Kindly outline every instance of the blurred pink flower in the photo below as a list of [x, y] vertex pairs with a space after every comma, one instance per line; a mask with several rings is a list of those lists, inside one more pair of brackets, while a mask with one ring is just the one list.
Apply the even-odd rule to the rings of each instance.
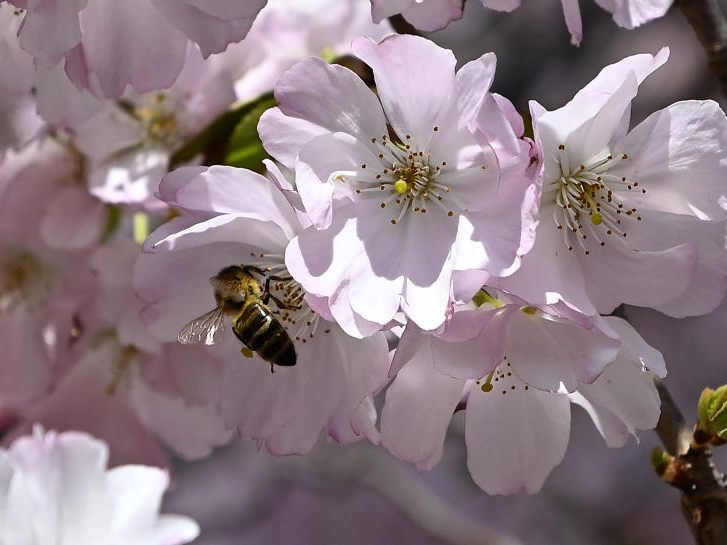
[[[293, 341], [297, 354], [297, 365], [290, 367], [278, 367], [275, 373], [256, 353], [249, 361], [240, 354], [241, 343], [230, 333], [211, 349], [226, 361], [222, 403], [229, 425], [237, 426], [242, 437], [262, 440], [270, 452], [277, 454], [305, 453], [313, 447], [322, 430], [337, 440], [346, 442], [365, 437], [378, 440], [374, 424], [376, 415], [369, 397], [385, 385], [388, 363], [386, 340], [380, 333], [363, 340], [350, 338], [332, 321], [325, 300], [309, 296], [293, 279], [273, 283], [274, 294], [287, 303], [294, 300], [299, 309], [279, 312], [278, 317]], [[287, 244], [302, 228], [295, 210], [272, 182], [250, 171], [228, 167], [186, 167], [167, 175], [161, 184], [160, 197], [182, 214], [151, 234], [137, 263], [135, 280], [138, 293], [146, 303], [144, 315], [152, 332], [161, 339], [173, 340], [186, 323], [216, 307], [208, 279], [229, 265], [254, 265], [280, 277], [288, 275], [283, 258]]]
[[525, 250], [533, 226], [535, 183], [526, 173], [529, 148], [513, 146], [517, 159], [510, 164], [510, 150], [501, 157], [509, 169], [500, 169], [500, 142], [518, 141], [505, 109], [487, 93], [495, 71], [495, 57], [490, 53], [466, 65], [456, 74], [453, 54], [422, 38], [396, 35], [377, 43], [361, 38], [354, 42], [353, 52], [373, 68], [378, 90], [378, 97], [351, 71], [313, 59], [296, 65], [281, 77], [275, 91], [280, 106], [265, 113], [258, 127], [266, 149], [295, 173], [296, 187], [314, 226], [297, 235], [286, 251], [286, 263], [293, 276], [310, 292], [329, 299], [332, 314], [348, 333], [360, 337], [387, 324], [401, 307], [408, 317], [427, 330], [443, 323], [453, 270], [483, 268], [494, 274], [510, 274]]
[[[51, 355], [39, 318], [26, 314], [16, 317], [17, 329], [39, 334], [35, 344], [26, 343], [24, 354], [19, 349], [18, 364], [14, 363], [14, 355], [6, 359], [0, 370], [15, 378], [3, 382], [2, 401], [10, 402], [30, 387], [20, 383], [37, 367], [44, 366], [45, 374], [32, 383], [35, 388], [43, 388], [31, 400], [15, 406], [18, 420], [12, 436], [27, 432], [34, 422], [60, 430], [82, 430], [105, 440], [111, 445], [113, 459], [123, 463], [148, 463], [165, 467], [169, 462], [160, 442], [184, 458], [200, 458], [209, 455], [213, 447], [226, 443], [232, 435], [222, 416], [220, 398], [223, 366], [220, 360], [200, 348], [161, 343], [147, 331], [139, 315], [143, 303], [132, 293], [131, 270], [140, 248], [131, 241], [122, 239], [110, 242], [95, 251], [82, 279], [85, 298], [67, 311], [72, 314], [67, 321], [56, 326], [55, 349]], [[16, 329], [6, 325], [8, 333], [17, 336], [11, 347], [29, 335], [18, 335]]]
[[[619, 26], [631, 29], [663, 16], [672, 4], [674, 0], [595, 0], [598, 5], [613, 14], [613, 19]], [[579, 0], [561, 0], [567, 27], [571, 35], [571, 42], [575, 45], [580, 45], [583, 34]], [[481, 0], [486, 7], [502, 11], [511, 11], [520, 6], [522, 0]]]
[[487, 288], [497, 296], [487, 295], [489, 302], [475, 308], [471, 305], [456, 305], [450, 319], [433, 335], [424, 334], [412, 323], [408, 324], [393, 360], [390, 374], [394, 374], [406, 363], [406, 359], [418, 343], [430, 343], [437, 370], [446, 375], [457, 378], [474, 379], [490, 375], [506, 356], [516, 375], [531, 386], [543, 390], [575, 390], [579, 385], [593, 383], [608, 364], [614, 360], [621, 347], [618, 334], [610, 329], [599, 316], [586, 316], [570, 308], [562, 302], [550, 306], [534, 307], [513, 295]]
[[144, 466], [123, 466], [108, 470], [108, 449], [106, 444], [86, 434], [73, 432], [57, 434], [53, 432], [44, 433], [39, 426], [32, 435], [16, 440], [8, 450], [0, 450], [0, 542], [27, 545], [45, 545], [50, 543], [83, 545], [179, 545], [192, 541], [199, 533], [199, 528], [194, 521], [185, 516], [159, 514], [161, 498], [169, 483], [168, 474], [160, 469]]
[[154, 210], [167, 207], [155, 197], [161, 177], [167, 172], [170, 155], [231, 106], [235, 99], [233, 82], [229, 73], [222, 67], [205, 61], [195, 48], [188, 47], [184, 68], [176, 81], [167, 91], [143, 94], [127, 92], [119, 102], [105, 101], [99, 112], [87, 119], [75, 123], [72, 129], [72, 143], [88, 158], [87, 173], [91, 193], [106, 203], [135, 205]]
[[329, 61], [351, 53], [351, 41], [358, 36], [367, 36], [378, 40], [393, 32], [387, 21], [376, 24], [372, 22], [370, 7], [366, 0], [270, 0], [260, 13], [247, 36], [242, 42], [231, 45], [226, 52], [211, 59], [213, 63], [225, 65], [232, 74], [238, 99], [244, 101], [251, 100], [272, 90], [281, 74], [296, 63], [311, 56], [319, 56]]
[[[571, 401], [585, 407], [610, 446], [620, 446], [639, 429], [653, 429], [659, 417], [659, 398], [653, 383], [653, 375], [664, 376], [665, 368], [661, 354], [647, 345], [626, 322], [618, 318], [605, 317], [603, 328], [617, 333], [621, 342], [620, 350], [613, 350], [609, 337], [583, 331], [583, 324], [570, 323], [552, 314], [549, 319], [542, 310], [532, 313], [527, 307], [516, 311], [536, 323], [512, 329], [520, 334], [506, 344], [504, 357], [489, 375], [473, 379], [461, 378], [476, 368], [472, 363], [483, 350], [483, 343], [460, 339], [445, 341], [437, 335], [405, 334], [395, 356], [396, 367], [403, 365], [387, 393], [381, 421], [382, 444], [400, 459], [415, 463], [419, 469], [430, 469], [440, 461], [446, 431], [453, 413], [459, 408], [465, 407], [465, 435], [470, 473], [477, 484], [490, 494], [536, 493], [552, 470], [563, 459], [568, 441]], [[590, 357], [607, 367], [592, 384], [579, 381], [575, 390], [569, 394], [564, 384], [558, 388], [558, 377], [567, 378], [572, 372], [554, 358], [548, 358], [549, 352], [586, 369]], [[530, 359], [528, 350], [544, 349], [544, 360]], [[478, 331], [464, 327], [451, 333], [466, 337]], [[544, 382], [545, 369], [537, 369], [537, 364], [545, 362], [551, 375]], [[555, 388], [537, 388], [538, 384], [556, 384]]]
[[501, 285], [533, 303], [553, 302], [560, 297], [586, 313], [608, 313], [621, 303], [652, 307], [674, 316], [705, 314], [717, 306], [727, 291], [727, 253], [724, 248], [726, 212], [719, 203], [727, 194], [727, 119], [715, 101], [684, 101], [655, 113], [629, 132], [630, 105], [640, 82], [667, 60], [668, 50], [662, 50], [657, 56], [636, 55], [606, 68], [565, 106], [549, 113], [535, 102], [531, 103], [536, 138], [541, 149], [543, 165], [543, 194], [540, 207], [541, 217], [534, 246], [515, 275], [502, 281]]
[[176, 79], [182, 69], [188, 41], [195, 42], [204, 56], [224, 51], [228, 44], [242, 40], [259, 12], [265, 4], [265, 0], [253, 0], [242, 2], [235, 0], [126, 0], [120, 3], [112, 0], [8, 0], [14, 5], [25, 10], [19, 37], [21, 47], [35, 58], [40, 69], [47, 69], [63, 61], [68, 75], [78, 87], [87, 89], [98, 97], [120, 97], [128, 84], [139, 93], [168, 88]]

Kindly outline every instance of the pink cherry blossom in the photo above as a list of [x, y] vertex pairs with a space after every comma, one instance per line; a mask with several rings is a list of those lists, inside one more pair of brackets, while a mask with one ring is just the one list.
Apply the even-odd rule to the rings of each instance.
[[[489, 301], [474, 309], [469, 305], [456, 305], [451, 317], [439, 331], [432, 335], [425, 334], [410, 322], [402, 337], [400, 348], [395, 354], [390, 374], [399, 370], [417, 343], [430, 343], [435, 360], [435, 367], [444, 374], [458, 378], [476, 379], [494, 372], [504, 359], [508, 360], [517, 376], [533, 387], [544, 390], [574, 390], [580, 385], [594, 382], [606, 366], [613, 361], [620, 349], [619, 336], [598, 317], [585, 316], [562, 303], [538, 308], [529, 305], [515, 296], [487, 288], [496, 295], [496, 299], [485, 290], [478, 294]], [[457, 358], [451, 356], [452, 350], [457, 350]]]
[[[598, 5], [613, 14], [614, 21], [621, 27], [632, 29], [664, 15], [672, 4], [674, 0], [595, 0]], [[580, 45], [583, 34], [579, 0], [561, 0], [566, 24], [571, 36], [571, 42], [575, 45]], [[486, 7], [502, 11], [511, 11], [520, 6], [522, 0], [481, 0]]]
[[76, 85], [100, 97], [120, 97], [128, 85], [139, 93], [171, 87], [181, 70], [189, 41], [196, 43], [204, 57], [224, 51], [228, 44], [242, 40], [259, 12], [265, 4], [265, 0], [253, 0], [242, 2], [235, 0], [214, 1], [206, 0], [129, 0], [120, 3], [108, 0], [14, 0], [10, 3], [26, 10], [19, 37], [21, 47], [36, 58], [40, 69], [45, 70], [64, 62], [66, 72]]
[[[354, 42], [353, 52], [373, 67], [379, 98], [351, 71], [313, 59], [296, 65], [280, 79], [275, 92], [280, 107], [267, 111], [258, 127], [266, 149], [295, 172], [295, 184], [314, 226], [298, 234], [286, 251], [286, 265], [307, 291], [328, 298], [333, 316], [350, 335], [363, 336], [369, 324], [386, 325], [400, 308], [421, 327], [431, 330], [443, 323], [453, 270], [483, 268], [494, 274], [510, 274], [528, 245], [533, 224], [535, 184], [527, 172], [528, 146], [515, 133], [504, 108], [486, 93], [494, 75], [495, 59], [491, 53], [466, 65], [455, 75], [453, 54], [419, 37], [396, 35], [377, 43], [362, 38]], [[514, 139], [515, 143], [501, 156], [508, 168], [500, 168], [498, 150]]]
[[611, 312], [620, 302], [652, 307], [674, 316], [700, 315], [717, 307], [727, 289], [727, 255], [724, 249], [725, 211], [720, 204], [726, 195], [724, 151], [727, 147], [727, 119], [717, 104], [711, 101], [686, 101], [667, 106], [628, 132], [631, 100], [635, 97], [639, 83], [667, 59], [666, 49], [656, 55], [636, 55], [606, 68], [565, 106], [549, 113], [534, 102], [532, 108], [535, 132], [543, 159], [543, 194], [540, 207], [541, 217], [534, 246], [515, 275], [501, 283], [530, 302], [555, 301], [559, 296], [585, 312]]
[[131, 204], [154, 210], [164, 206], [154, 196], [161, 178], [167, 171], [170, 155], [227, 109], [235, 100], [233, 82], [229, 73], [221, 67], [205, 62], [198, 51], [190, 47], [187, 53], [185, 66], [174, 85], [168, 91], [144, 94], [127, 93], [119, 103], [107, 101], [96, 114], [73, 127], [73, 144], [89, 158], [87, 167], [91, 193], [106, 203]]
[[82, 157], [62, 138], [39, 137], [18, 150], [9, 150], [0, 163], [0, 237], [11, 238], [17, 243], [21, 240], [45, 245], [58, 250], [79, 250], [88, 248], [97, 243], [101, 237], [108, 215], [108, 207], [88, 193], [83, 176]]
[[45, 545], [50, 543], [84, 545], [180, 545], [192, 541], [199, 533], [199, 528], [193, 520], [185, 516], [159, 514], [161, 498], [169, 483], [169, 474], [157, 468], [144, 466], [124, 466], [108, 469], [108, 448], [106, 444], [86, 434], [74, 432], [44, 433], [39, 426], [32, 435], [16, 440], [8, 450], [0, 450], [0, 542], [28, 545]]
[[[536, 493], [550, 472], [563, 458], [568, 443], [571, 401], [585, 407], [610, 446], [620, 446], [639, 429], [649, 429], [655, 427], [659, 414], [659, 399], [653, 381], [653, 373], [663, 377], [665, 370], [662, 354], [647, 346], [626, 322], [617, 318], [604, 318], [604, 328], [616, 333], [622, 343], [619, 351], [604, 350], [592, 339], [578, 338], [579, 324], [570, 324], [573, 330], [568, 337], [555, 331], [549, 342], [544, 335], [533, 348], [543, 348], [546, 355], [553, 349], [566, 357], [580, 357], [582, 364], [588, 356], [583, 347], [589, 347], [591, 357], [604, 357], [610, 361], [598, 378], [590, 384], [581, 382], [570, 394], [565, 388], [543, 389], [534, 386], [525, 371], [527, 358], [518, 349], [532, 325], [522, 329], [504, 349], [515, 348], [513, 355], [506, 355], [488, 375], [472, 379], [462, 378], [475, 369], [476, 350], [483, 352], [483, 345], [460, 339], [444, 341], [444, 337], [405, 332], [395, 357], [406, 361], [387, 393], [381, 421], [382, 444], [400, 459], [415, 463], [419, 469], [429, 469], [440, 461], [446, 431], [453, 412], [465, 406], [465, 437], [468, 453], [468, 467], [475, 482], [487, 492], [493, 494]], [[516, 309], [528, 319], [542, 320], [546, 317]], [[467, 337], [477, 330], [464, 326], [458, 332]], [[547, 367], [556, 379], [563, 366]], [[485, 326], [483, 337], [492, 341]]]
[[325, 301], [310, 297], [288, 275], [283, 258], [287, 244], [302, 228], [296, 212], [272, 181], [250, 171], [225, 167], [186, 167], [167, 175], [161, 184], [160, 197], [182, 214], [151, 235], [137, 264], [136, 275], [137, 291], [145, 302], [144, 317], [155, 335], [164, 340], [176, 339], [184, 324], [213, 309], [216, 304], [208, 280], [229, 265], [253, 265], [281, 279], [273, 283], [273, 294], [291, 308], [278, 308], [276, 303], [270, 303], [293, 341], [297, 355], [297, 365], [277, 368], [274, 372], [256, 353], [249, 359], [241, 354], [241, 343], [229, 331], [210, 349], [222, 356], [226, 363], [222, 401], [229, 424], [237, 427], [243, 437], [261, 440], [269, 451], [276, 454], [305, 453], [313, 447], [322, 430], [337, 440], [346, 442], [366, 437], [376, 441], [375, 417], [369, 397], [380, 389], [386, 381], [388, 362], [386, 341], [381, 333], [362, 340], [349, 337], [332, 321]]
[[391, 27], [386, 21], [376, 24], [372, 22], [370, 8], [365, 0], [269, 0], [266, 6], [260, 13], [244, 41], [231, 45], [225, 53], [212, 57], [212, 62], [224, 64], [230, 71], [235, 81], [235, 89], [239, 100], [245, 101], [254, 99], [272, 90], [281, 74], [296, 63], [311, 56], [319, 56], [329, 60], [351, 53], [351, 41], [358, 36], [368, 36], [375, 39], [380, 39], [392, 33]]

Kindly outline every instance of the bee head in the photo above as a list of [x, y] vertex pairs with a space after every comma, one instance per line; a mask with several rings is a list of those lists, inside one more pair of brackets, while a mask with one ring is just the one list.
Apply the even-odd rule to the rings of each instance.
[[217, 296], [221, 298], [239, 302], [244, 299], [244, 293], [242, 289], [243, 284], [248, 275], [240, 266], [233, 265], [224, 268], [216, 275], [210, 278], [209, 280]]

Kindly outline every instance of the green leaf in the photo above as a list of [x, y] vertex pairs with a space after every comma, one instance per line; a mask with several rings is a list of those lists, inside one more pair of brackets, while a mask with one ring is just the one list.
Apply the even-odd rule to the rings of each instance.
[[[172, 155], [169, 162], [169, 171], [184, 163], [192, 161], [195, 157], [202, 156], [202, 164], [206, 165], [219, 164], [225, 164], [225, 160], [228, 154], [229, 144], [239, 124], [249, 116], [253, 117], [257, 111], [257, 120], [264, 110], [276, 105], [272, 94], [266, 94], [251, 102], [241, 103], [236, 104], [213, 121], [193, 138]], [[262, 109], [262, 105], [267, 105]]]
[[709, 388], [705, 388], [700, 397], [698, 405], [698, 410], [699, 426], [701, 430], [712, 436], [718, 437], [722, 439], [727, 439], [727, 385], [723, 385], [715, 390]]
[[108, 208], [108, 214], [106, 223], [101, 239], [101, 243], [104, 244], [108, 242], [113, 236], [121, 225], [123, 211], [121, 207], [116, 205], [110, 205]]
[[227, 165], [259, 171], [264, 169], [261, 161], [269, 157], [264, 149], [257, 131], [258, 122], [263, 113], [276, 105], [274, 98], [269, 96], [257, 102], [245, 115], [240, 118], [227, 144], [224, 162]]

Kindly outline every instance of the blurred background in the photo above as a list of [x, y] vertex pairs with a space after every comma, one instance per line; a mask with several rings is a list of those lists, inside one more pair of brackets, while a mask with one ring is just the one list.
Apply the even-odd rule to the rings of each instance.
[[[583, 411], [574, 407], [570, 447], [563, 463], [554, 471], [538, 496], [490, 497], [473, 484], [467, 470], [462, 416], [454, 417], [441, 463], [430, 472], [419, 472], [369, 444], [342, 447], [322, 441], [310, 456], [275, 459], [249, 442], [238, 441], [199, 463], [177, 463], [174, 488], [167, 498], [166, 511], [193, 515], [204, 529], [197, 545], [391, 545], [396, 544], [527, 545], [683, 545], [693, 542], [680, 512], [678, 492], [660, 481], [650, 466], [650, 451], [659, 442], [653, 432], [642, 433], [638, 445], [634, 441], [621, 449], [608, 449]], [[669, 62], [645, 82], [635, 103], [633, 123], [639, 122], [654, 111], [678, 100], [711, 98], [726, 103], [708, 68], [703, 50], [680, 13], [674, 7], [667, 16], [635, 31], [622, 30], [591, 0], [581, 1], [585, 37], [580, 48], [571, 47], [558, 0], [530, 0], [511, 15], [485, 10], [478, 1], [469, 0], [464, 18], [430, 37], [439, 44], [454, 50], [460, 65], [492, 50], [499, 58], [494, 90], [510, 98], [522, 112], [532, 98], [551, 110], [564, 104], [605, 65], [637, 53], [655, 53], [665, 45], [672, 51]], [[727, 383], [727, 304], [710, 316], [676, 321], [650, 311], [630, 310], [628, 315], [651, 343], [664, 351], [670, 371], [666, 383], [690, 422], [695, 420], [697, 399], [703, 387]], [[727, 447], [716, 453], [716, 462], [727, 470]]]
[[[173, 470], [174, 485], [165, 502], [164, 512], [188, 514], [198, 520], [203, 530], [196, 545], [523, 545], [684, 545], [693, 542], [680, 511], [678, 493], [660, 481], [650, 466], [650, 451], [659, 442], [653, 432], [642, 433], [639, 441], [620, 449], [608, 449], [583, 411], [574, 407], [570, 447], [562, 464], [555, 470], [537, 496], [489, 497], [472, 482], [467, 470], [462, 415], [454, 417], [441, 463], [430, 472], [420, 472], [388, 455], [383, 449], [364, 444], [342, 447], [324, 441], [307, 457], [273, 458], [250, 442], [236, 441], [206, 459], [193, 463], [176, 461]], [[710, 74], [702, 48], [679, 12], [673, 8], [667, 16], [632, 32], [620, 28], [591, 0], [581, 0], [585, 39], [579, 48], [571, 46], [558, 0], [526, 0], [523, 7], [510, 15], [485, 10], [477, 0], [469, 0], [464, 18], [429, 37], [454, 51], [461, 64], [494, 50], [499, 61], [493, 90], [509, 97], [522, 112], [532, 98], [550, 110], [564, 104], [605, 65], [637, 53], [655, 53], [665, 45], [672, 51], [669, 62], [645, 82], [636, 101], [632, 119], [635, 124], [654, 111], [678, 100], [712, 98], [726, 105], [715, 79]], [[664, 352], [670, 370], [666, 383], [690, 422], [695, 420], [697, 398], [703, 387], [727, 383], [727, 304], [709, 316], [685, 320], [671, 320], [651, 311], [628, 309], [628, 316], [651, 343]], [[12, 115], [32, 115], [0, 99], [0, 150], [10, 141], [13, 125], [32, 130], [33, 123], [13, 121]], [[727, 471], [726, 446], [714, 458]]]

